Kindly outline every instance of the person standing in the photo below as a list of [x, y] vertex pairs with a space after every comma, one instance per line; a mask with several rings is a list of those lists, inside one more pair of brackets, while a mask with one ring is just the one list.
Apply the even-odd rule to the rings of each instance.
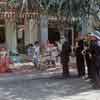
[[32, 60], [33, 56], [33, 45], [31, 44], [28, 45], [27, 53], [29, 60]]
[[100, 77], [100, 39], [97, 43], [96, 54], [96, 67], [97, 71], [95, 72], [97, 72], [97, 76]]
[[67, 40], [66, 39], [62, 46], [61, 57], [61, 62], [63, 69], [63, 73], [62, 73], [64, 77], [68, 77], [69, 75], [69, 70], [68, 66], [70, 53], [71, 50], [69, 44]]
[[56, 65], [58, 53], [57, 50], [57, 45], [55, 43], [51, 49], [51, 57], [52, 63], [55, 68]]
[[82, 53], [82, 52], [84, 48], [83, 40], [82, 39], [78, 41], [78, 46], [76, 48], [76, 61], [78, 73], [79, 78], [80, 77], [84, 77], [85, 75], [85, 68], [84, 57]]
[[34, 49], [33, 60], [35, 67], [38, 68], [40, 67], [40, 46], [38, 41], [36, 41], [33, 48]]
[[92, 57], [91, 58], [91, 79], [95, 84], [96, 78], [96, 51], [97, 45], [95, 40], [91, 40], [90, 45], [90, 52]]
[[48, 39], [47, 44], [45, 48], [45, 64], [50, 65], [51, 63], [51, 45]]
[[[93, 67], [94, 72], [93, 73], [95, 74], [93, 74], [95, 78], [98, 77], [100, 72], [99, 73], [100, 69], [100, 47], [97, 42], [94, 42], [94, 45], [92, 49], [91, 47], [92, 51], [94, 50], [94, 52], [93, 52], [92, 52], [94, 64], [95, 64]], [[93, 53], [94, 53], [94, 54], [93, 55]]]
[[87, 67], [87, 71], [88, 77], [87, 78], [91, 79], [92, 74], [91, 71], [91, 64], [92, 54], [91, 56], [89, 45], [85, 44], [86, 49], [85, 52], [85, 58]]
[[60, 59], [61, 61], [60, 56], [62, 49], [62, 45], [60, 41], [58, 41], [57, 43], [56, 41], [57, 47], [58, 54], [57, 59], [57, 64], [60, 65], [62, 64], [59, 62], [61, 62]]

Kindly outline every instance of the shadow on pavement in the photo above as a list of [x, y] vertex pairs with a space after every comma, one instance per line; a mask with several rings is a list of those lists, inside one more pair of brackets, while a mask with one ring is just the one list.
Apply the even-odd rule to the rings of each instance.
[[[83, 97], [89, 95], [91, 91], [93, 91], [90, 84], [81, 79], [73, 77], [66, 79], [62, 79], [58, 76], [55, 77], [42, 79], [34, 80], [27, 80], [14, 82], [8, 83], [4, 83], [0, 84], [0, 100], [1, 100], [1, 97], [5, 98], [5, 100], [69, 100], [71, 99], [67, 99], [71, 96], [83, 95]], [[18, 99], [15, 98], [20, 98]], [[66, 99], [63, 98], [68, 98]], [[80, 100], [79, 98], [78, 100]]]

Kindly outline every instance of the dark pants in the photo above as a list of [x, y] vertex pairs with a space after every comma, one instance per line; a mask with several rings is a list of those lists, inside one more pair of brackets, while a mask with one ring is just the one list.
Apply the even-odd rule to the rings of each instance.
[[78, 76], [80, 77], [85, 75], [85, 68], [84, 61], [84, 57], [81, 55], [76, 57], [77, 63]]
[[63, 71], [63, 75], [64, 77], [68, 77], [69, 76], [69, 72], [68, 63], [64, 63], [63, 65], [62, 63]]
[[96, 72], [96, 61], [93, 57], [92, 59], [91, 62], [91, 78], [93, 81], [94, 83], [96, 80], [97, 75]]
[[100, 56], [98, 54], [96, 57], [96, 64], [95, 62], [96, 66], [96, 72], [98, 77], [100, 77]]
[[62, 70], [63, 72], [62, 73], [64, 77], [68, 77], [69, 75], [69, 67], [68, 69], [69, 56], [62, 55], [61, 58]]
[[88, 74], [88, 78], [92, 78], [92, 69], [91, 62], [92, 64], [91, 59], [91, 57], [90, 59], [89, 54], [86, 54], [85, 58], [86, 60], [87, 68]]
[[91, 61], [90, 63], [88, 61], [87, 68], [88, 74], [88, 78], [92, 78], [92, 72], [91, 63], [90, 65]]
[[[99, 75], [100, 75], [100, 70], [98, 65], [100, 61], [100, 59], [99, 62], [97, 61], [97, 59], [92, 59], [91, 70], [92, 70], [92, 81], [94, 84], [95, 87], [99, 87], [100, 88], [100, 76]], [[98, 63], [98, 64], [97, 63]]]

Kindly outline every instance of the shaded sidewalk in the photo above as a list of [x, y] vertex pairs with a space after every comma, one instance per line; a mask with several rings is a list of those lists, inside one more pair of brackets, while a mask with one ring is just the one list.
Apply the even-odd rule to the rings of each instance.
[[[32, 64], [32, 62], [28, 62], [26, 63], [22, 63], [24, 64], [20, 63], [13, 65], [15, 66], [11, 66], [12, 68], [12, 72], [10, 73], [11, 72], [7, 73], [0, 73], [0, 81], [11, 81], [20, 80], [35, 79], [44, 78], [48, 78], [52, 77], [61, 78], [62, 76], [62, 69], [61, 65], [54, 67], [56, 66], [51, 66], [47, 67], [46, 65], [39, 66], [42, 68], [39, 69], [35, 68]], [[73, 77], [75, 75], [76, 77], [77, 73], [75, 61], [75, 58], [73, 59], [74, 58], [70, 58], [70, 62], [69, 65], [70, 71]], [[26, 60], [26, 57], [25, 58]]]
[[[58, 66], [56, 67], [51, 68], [53, 67], [49, 68], [48, 68], [44, 70], [39, 70], [32, 67], [29, 67], [29, 69], [24, 69], [24, 68], [16, 70], [14, 70], [10, 73], [0, 73], [0, 81], [12, 81], [23, 80], [34, 79], [49, 78], [55, 77], [56, 78], [62, 78], [62, 69], [59, 65], [59, 68]], [[75, 75], [76, 77], [77, 73], [76, 69], [74, 69], [70, 68], [70, 72], [73, 77]]]

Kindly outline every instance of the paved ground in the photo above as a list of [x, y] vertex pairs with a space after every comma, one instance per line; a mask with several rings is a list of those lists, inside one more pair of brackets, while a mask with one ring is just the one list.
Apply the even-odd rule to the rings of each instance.
[[0, 81], [0, 100], [100, 100], [100, 90], [94, 90], [91, 86], [90, 84], [85, 81], [84, 80], [73, 77], [73, 78], [68, 79], [54, 78], [46, 78], [31, 80], [26, 80], [22, 81], [22, 80], [10, 82], [4, 82]]
[[[55, 68], [52, 70], [55, 71], [56, 68], [59, 69], [60, 66], [60, 69], [62, 68], [60, 63], [60, 65], [58, 65], [55, 67], [55, 66], [51, 66], [51, 65], [48, 66], [48, 65], [44, 64], [44, 63], [41, 63], [41, 66], [40, 69], [37, 69], [32, 62], [24, 62], [24, 63], [22, 63], [20, 62], [20, 63], [15, 63], [13, 65], [10, 65], [10, 67], [12, 72], [12, 74], [29, 74], [34, 72], [34, 73], [37, 73], [37, 72], [43, 72], [43, 71], [47, 71], [48, 69], [50, 69], [50, 68]], [[69, 63], [69, 68], [73, 69], [72, 68], [76, 68], [75, 56], [74, 58], [70, 57], [70, 63]], [[4, 73], [4, 74], [9, 74], [9, 73]], [[0, 75], [1, 75], [1, 72]], [[26, 57], [25, 57], [26, 58]], [[43, 58], [44, 59], [44, 58]], [[58, 68], [57, 67], [58, 67]], [[11, 72], [10, 72], [11, 73]]]
[[0, 75], [0, 100], [100, 100], [100, 90], [95, 90], [90, 83], [85, 80], [78, 78], [74, 76], [72, 76], [77, 74], [75, 68], [74, 70], [70, 69], [70, 70], [72, 77], [71, 77], [67, 79], [63, 79], [61, 76], [61, 68], [51, 68], [44, 72], [40, 73], [36, 73], [24, 75], [20, 74], [10, 74]]
[[[93, 89], [92, 85], [88, 82], [85, 80], [75, 77], [71, 77], [67, 79], [63, 79], [61, 76], [61, 67], [54, 67], [56, 68], [51, 68], [44, 70], [46, 71], [40, 72], [35, 70], [34, 72], [30, 67], [28, 73], [29, 74], [26, 74], [27, 70], [26, 71], [24, 75], [23, 73], [25, 72], [21, 72], [20, 70], [14, 73], [2, 74], [0, 74], [0, 100], [100, 100], [100, 90]], [[75, 69], [71, 69], [70, 67], [70, 71], [72, 76], [77, 74], [77, 72]], [[24, 71], [25, 71], [25, 70], [21, 70]]]

